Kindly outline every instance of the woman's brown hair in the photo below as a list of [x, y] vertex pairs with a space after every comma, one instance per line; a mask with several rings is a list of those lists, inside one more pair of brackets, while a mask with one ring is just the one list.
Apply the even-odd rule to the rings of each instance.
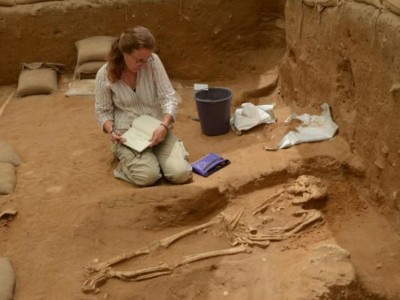
[[155, 39], [151, 32], [147, 28], [140, 26], [128, 29], [124, 32], [113, 42], [108, 58], [108, 77], [111, 82], [115, 82], [120, 79], [125, 68], [124, 58], [123, 54], [129, 54], [133, 51], [138, 49], [143, 48], [154, 51], [156, 47]]

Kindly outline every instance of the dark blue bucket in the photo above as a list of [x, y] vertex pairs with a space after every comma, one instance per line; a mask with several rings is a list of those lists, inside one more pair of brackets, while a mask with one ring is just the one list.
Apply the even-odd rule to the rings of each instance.
[[202, 132], [207, 135], [211, 136], [224, 134], [228, 132], [230, 128], [230, 119], [231, 115], [230, 111], [232, 99], [232, 93], [230, 89], [224, 88], [210, 88], [207, 90], [201, 90], [196, 92], [195, 95], [196, 105], [200, 121]]

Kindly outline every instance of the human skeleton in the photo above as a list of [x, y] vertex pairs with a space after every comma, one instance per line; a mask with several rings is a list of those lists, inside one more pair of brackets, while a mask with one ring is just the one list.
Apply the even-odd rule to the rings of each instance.
[[[172, 274], [176, 268], [198, 261], [214, 257], [244, 253], [251, 253], [251, 247], [256, 246], [267, 249], [271, 241], [280, 241], [286, 239], [295, 234], [314, 222], [323, 220], [322, 214], [317, 209], [296, 209], [291, 215], [295, 217], [295, 221], [288, 222], [284, 225], [265, 229], [265, 225], [275, 218], [264, 215], [269, 209], [274, 213], [278, 213], [291, 207], [301, 206], [312, 201], [317, 201], [326, 198], [327, 194], [326, 186], [317, 177], [302, 175], [295, 180], [287, 189], [280, 190], [275, 194], [265, 200], [254, 208], [250, 217], [257, 220], [251, 225], [243, 221], [243, 210], [239, 210], [231, 217], [221, 213], [210, 221], [180, 232], [176, 234], [154, 242], [149, 245], [118, 256], [104, 262], [96, 263], [87, 267], [89, 274], [82, 287], [82, 291], [86, 293], [98, 293], [100, 287], [110, 278], [116, 278], [127, 281], [137, 281], [149, 279], [160, 276]], [[179, 260], [170, 264], [164, 263], [152, 267], [131, 271], [115, 271], [112, 266], [139, 256], [147, 255], [163, 248], [165, 249], [182, 238], [201, 230], [206, 231], [210, 226], [214, 228], [213, 232], [216, 236], [226, 238], [232, 247], [224, 249], [185, 256]]]

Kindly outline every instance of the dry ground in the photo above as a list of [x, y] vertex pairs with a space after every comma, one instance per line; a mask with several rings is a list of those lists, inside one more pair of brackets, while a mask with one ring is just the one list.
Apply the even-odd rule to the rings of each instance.
[[[238, 136], [231, 132], [221, 136], [209, 137], [201, 133], [200, 124], [190, 118], [197, 115], [191, 82], [178, 80], [173, 82], [183, 99], [175, 128], [175, 133], [184, 140], [192, 161], [213, 150], [231, 160], [231, 165], [207, 178], [195, 175], [192, 182], [177, 187], [161, 181], [156, 187], [138, 188], [112, 177], [112, 171], [115, 165], [109, 150], [110, 142], [97, 126], [93, 109], [94, 99], [90, 96], [65, 97], [64, 92], [70, 78], [68, 74], [61, 79], [61, 91], [52, 95], [31, 96], [12, 100], [0, 120], [0, 138], [12, 144], [24, 162], [17, 169], [18, 182], [14, 194], [0, 197], [0, 210], [15, 208], [19, 213], [14, 220], [1, 223], [0, 254], [11, 258], [17, 276], [16, 299], [221, 299], [224, 295], [231, 299], [281, 299], [285, 294], [290, 300], [301, 295], [291, 295], [295, 282], [302, 282], [296, 264], [318, 243], [337, 243], [351, 253], [351, 260], [363, 283], [374, 292], [388, 296], [399, 295], [399, 266], [400, 240], [388, 224], [369, 203], [368, 195], [357, 194], [356, 186], [362, 178], [362, 164], [350, 151], [347, 142], [339, 135], [330, 141], [300, 145], [275, 152], [267, 152], [262, 148], [271, 138], [273, 125], [262, 125]], [[259, 203], [303, 174], [310, 174], [321, 178], [328, 187], [328, 200], [318, 206], [325, 218], [325, 223], [317, 223], [286, 241], [273, 243], [266, 249], [253, 249], [252, 253], [211, 259], [185, 266], [170, 275], [142, 282], [127, 282], [111, 279], [102, 287], [99, 295], [85, 295], [80, 290], [86, 274], [85, 267], [96, 260], [103, 261], [149, 244], [153, 241], [205, 222], [223, 211], [229, 215], [241, 208], [247, 213]], [[172, 262], [185, 255], [229, 247], [226, 241], [213, 235], [209, 230], [184, 238], [169, 248], [139, 260], [130, 261], [116, 266], [121, 270], [132, 270], [164, 262]], [[241, 92], [256, 89], [260, 78], [255, 76], [227, 82], [214, 82], [209, 85], [229, 87], [234, 91], [234, 104], [240, 101]], [[276, 91], [271, 96], [259, 99], [263, 103], [278, 103], [275, 110], [279, 125], [291, 112], [280, 103], [279, 95]], [[2, 86], [3, 98], [16, 86]], [[316, 115], [320, 111], [309, 111]]]
[[[143, 24], [154, 30], [160, 45], [160, 55], [174, 78], [208, 79], [210, 85], [231, 88], [234, 93], [232, 112], [245, 99], [241, 94], [255, 95], [263, 85], [263, 73], [279, 64], [285, 51], [289, 55], [281, 71], [282, 87], [266, 97], [258, 96], [253, 100], [260, 104], [276, 102], [277, 124], [256, 127], [239, 137], [233, 133], [212, 137], [202, 135], [199, 123], [192, 119], [197, 113], [193, 96], [193, 81], [175, 79], [174, 85], [183, 99], [174, 131], [183, 139], [193, 161], [212, 151], [231, 160], [231, 164], [208, 178], [195, 175], [192, 182], [176, 187], [162, 181], [154, 187], [138, 188], [111, 176], [115, 163], [109, 150], [111, 143], [96, 125], [93, 97], [66, 97], [64, 93], [72, 74], [62, 75], [59, 93], [12, 99], [0, 119], [0, 139], [12, 145], [24, 161], [17, 169], [17, 183], [14, 193], [0, 197], [0, 212], [8, 208], [18, 209], [15, 219], [0, 222], [0, 255], [11, 258], [17, 277], [16, 300], [61, 299], [278, 299], [306, 299], [309, 291], [320, 292], [321, 286], [303, 272], [312, 248], [322, 244], [337, 244], [348, 251], [358, 279], [344, 294], [331, 294], [332, 299], [400, 299], [400, 239], [398, 233], [381, 214], [381, 210], [390, 211], [391, 206], [380, 197], [368, 193], [375, 188], [370, 183], [383, 182], [397, 193], [398, 177], [394, 162], [398, 162], [398, 153], [391, 153], [392, 165], [383, 171], [374, 169], [373, 162], [365, 166], [357, 153], [364, 153], [365, 161], [381, 152], [379, 138], [391, 137], [399, 107], [383, 109], [388, 102], [385, 80], [398, 72], [397, 63], [382, 64], [380, 57], [391, 60], [397, 44], [386, 36], [395, 36], [397, 18], [384, 13], [379, 24], [370, 16], [378, 13], [372, 6], [351, 2], [339, 9], [333, 8], [319, 12], [296, 1], [288, 1], [286, 27], [282, 18], [284, 1], [203, 1], [129, 1], [128, 5], [98, 5], [93, 1], [66, 1], [1, 9], [0, 35], [9, 48], [1, 48], [3, 60], [0, 82], [8, 84], [16, 81], [18, 70], [15, 66], [22, 61], [40, 61], [45, 59], [65, 63], [71, 71], [75, 63], [74, 40], [97, 34], [116, 35], [128, 26]], [[272, 243], [267, 249], [253, 248], [252, 252], [200, 261], [177, 269], [173, 274], [139, 282], [125, 282], [110, 278], [96, 295], [82, 293], [81, 288], [87, 273], [86, 266], [98, 260], [103, 261], [205, 222], [222, 212], [229, 215], [243, 209], [245, 220], [256, 205], [303, 174], [314, 175], [327, 184], [328, 198], [310, 208], [321, 210], [325, 222], [317, 222], [287, 240]], [[318, 114], [321, 99], [329, 101], [339, 124], [339, 135], [329, 141], [299, 145], [285, 150], [266, 152], [262, 146], [276, 140], [287, 129], [282, 122], [291, 112]], [[171, 263], [185, 255], [229, 247], [225, 240], [214, 235], [210, 229], [184, 238], [170, 247], [115, 266], [118, 270], [135, 270], [162, 262]], [[0, 86], [0, 107], [14, 89], [15, 85]], [[385, 132], [361, 131], [366, 125], [373, 127], [372, 121], [389, 126]], [[378, 98], [383, 113], [375, 115], [374, 106]], [[283, 103], [299, 104], [302, 108], [290, 108]], [[344, 52], [345, 63], [336, 64]], [[341, 275], [338, 268], [332, 272]]]

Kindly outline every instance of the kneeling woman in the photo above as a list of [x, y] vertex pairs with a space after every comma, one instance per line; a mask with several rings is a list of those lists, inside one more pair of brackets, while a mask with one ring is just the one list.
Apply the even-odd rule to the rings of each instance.
[[[99, 69], [96, 77], [95, 100], [95, 110], [98, 122], [101, 127], [109, 136], [112, 143], [112, 152], [119, 161], [118, 165], [114, 172], [115, 177], [143, 186], [153, 185], [163, 176], [172, 183], [179, 184], [189, 181], [192, 177], [192, 169], [188, 159], [188, 155], [182, 143], [173, 133], [171, 129], [177, 110], [177, 101], [176, 94], [160, 59], [153, 51], [155, 50], [155, 39], [149, 30], [143, 27], [137, 27], [126, 30], [114, 41], [107, 63]], [[122, 144], [125, 140], [121, 135], [129, 129], [133, 120], [142, 115], [148, 115], [160, 120], [160, 125], [154, 130], [149, 148], [139, 153]]]

